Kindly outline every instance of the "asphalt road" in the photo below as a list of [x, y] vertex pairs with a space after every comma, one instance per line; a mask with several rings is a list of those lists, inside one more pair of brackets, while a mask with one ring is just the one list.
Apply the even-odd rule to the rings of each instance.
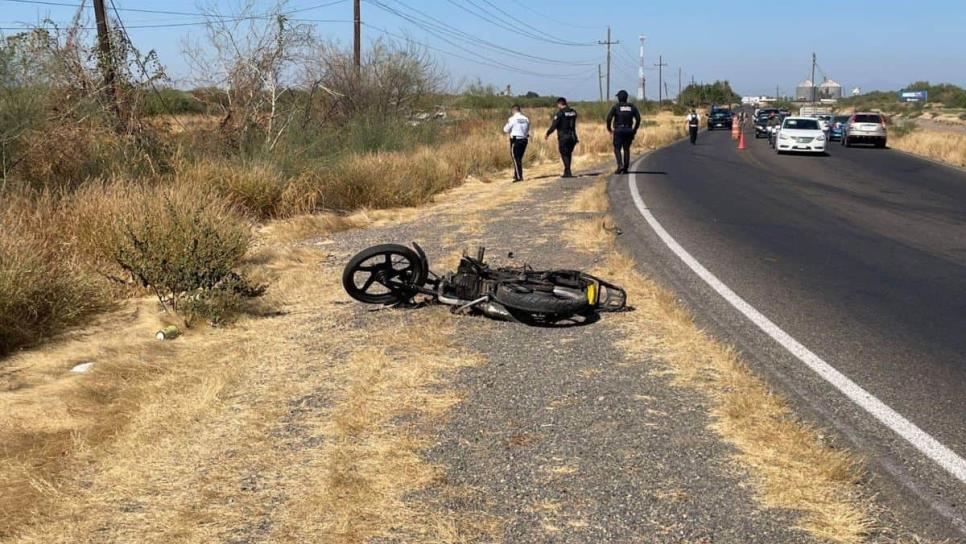
[[966, 458], [966, 173], [890, 150], [831, 146], [828, 156], [780, 156], [746, 130], [748, 149], [739, 152], [726, 131], [702, 132], [695, 147], [684, 140], [636, 161], [633, 176], [615, 176], [608, 184], [615, 217], [624, 232], [623, 241], [647, 271], [675, 290], [703, 324], [739, 347], [750, 361], [807, 416], [833, 429], [871, 462], [870, 481], [896, 515], [927, 535], [966, 542], [966, 484], [855, 404], [742, 314], [670, 250], [633, 201], [629, 180], [636, 185], [647, 209], [677, 243], [736, 294], [805, 347], [958, 456]]

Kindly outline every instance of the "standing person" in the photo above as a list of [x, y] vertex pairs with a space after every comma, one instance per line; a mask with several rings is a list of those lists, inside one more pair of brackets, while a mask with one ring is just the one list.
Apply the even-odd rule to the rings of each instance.
[[690, 139], [690, 143], [695, 146], [700, 122], [699, 116], [694, 108], [692, 108], [686, 118], [687, 130], [688, 128]]
[[577, 112], [569, 106], [565, 98], [561, 97], [557, 101], [558, 112], [555, 115], [552, 122], [545, 135], [545, 140], [549, 138], [552, 133], [556, 131], [558, 138], [558, 148], [564, 167], [563, 178], [570, 178], [574, 177], [571, 171], [571, 165], [573, 152], [578, 142], [576, 130]]
[[617, 168], [614, 174], [627, 174], [630, 162], [630, 148], [641, 122], [641, 116], [635, 105], [628, 102], [628, 92], [621, 89], [617, 94], [618, 103], [613, 106], [609, 112], [606, 120], [608, 132], [612, 134]]
[[523, 181], [523, 166], [522, 162], [528, 143], [530, 128], [530, 122], [528, 118], [522, 114], [521, 107], [515, 103], [511, 108], [511, 115], [503, 129], [505, 134], [509, 134], [510, 142], [511, 155], [513, 159], [514, 173], [513, 182]]
[[780, 116], [773, 112], [769, 114], [769, 117], [766, 124], [768, 131], [769, 145], [774, 146], [775, 139], [777, 136], [777, 131], [781, 126], [782, 121]]

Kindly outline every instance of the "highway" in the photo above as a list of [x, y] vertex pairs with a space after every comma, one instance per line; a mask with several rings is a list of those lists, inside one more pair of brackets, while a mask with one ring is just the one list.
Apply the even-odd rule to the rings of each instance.
[[702, 325], [739, 347], [750, 364], [791, 400], [800, 413], [826, 427], [869, 461], [871, 484], [894, 511], [920, 525], [916, 528], [937, 538], [966, 539], [966, 353], [966, 172], [886, 149], [846, 148], [832, 142], [827, 156], [777, 155], [746, 126], [747, 149], [739, 152], [727, 131], [702, 132], [695, 147], [683, 140], [635, 161], [630, 176], [612, 176], [608, 190], [623, 243], [647, 272], [676, 292]]

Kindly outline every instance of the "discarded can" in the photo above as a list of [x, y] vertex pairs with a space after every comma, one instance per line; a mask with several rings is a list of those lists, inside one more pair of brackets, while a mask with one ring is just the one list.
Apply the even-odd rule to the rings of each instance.
[[181, 333], [178, 327], [174, 325], [170, 325], [163, 328], [156, 333], [156, 338], [161, 341], [174, 339], [174, 338], [178, 337]]

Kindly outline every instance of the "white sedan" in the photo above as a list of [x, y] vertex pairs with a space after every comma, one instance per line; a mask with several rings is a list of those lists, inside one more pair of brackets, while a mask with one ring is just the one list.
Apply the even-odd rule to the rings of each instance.
[[776, 152], [780, 154], [784, 152], [799, 152], [822, 153], [826, 152], [826, 144], [827, 138], [818, 119], [805, 117], [789, 117], [784, 119], [776, 137], [775, 146]]

